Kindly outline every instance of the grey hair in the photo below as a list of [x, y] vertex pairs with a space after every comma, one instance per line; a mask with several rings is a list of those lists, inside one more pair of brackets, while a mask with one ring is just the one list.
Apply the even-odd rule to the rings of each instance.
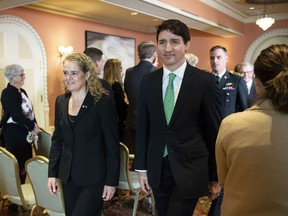
[[14, 64], [6, 66], [4, 70], [4, 74], [8, 81], [11, 82], [12, 78], [24, 72], [24, 70], [22, 66], [17, 64]]
[[254, 70], [254, 65], [249, 62], [242, 62], [239, 67], [240, 68], [245, 67], [243, 66], [247, 66], [251, 68], [252, 68], [253, 72]]

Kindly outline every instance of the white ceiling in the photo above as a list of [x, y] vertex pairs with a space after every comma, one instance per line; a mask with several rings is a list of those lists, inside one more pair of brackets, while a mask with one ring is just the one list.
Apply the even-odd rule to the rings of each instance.
[[[101, 23], [148, 33], [156, 31], [154, 27], [162, 22], [163, 20], [171, 18], [180, 19], [190, 27], [196, 29], [220, 36], [227, 37], [242, 35], [242, 33], [233, 30], [228, 27], [221, 26], [209, 20], [207, 20], [174, 7], [167, 5], [159, 0], [0, 0], [0, 10], [19, 6], [23, 6], [38, 10], [44, 11], [67, 16], [83, 19], [95, 22]], [[244, 23], [253, 22], [260, 16], [263, 16], [265, 12], [277, 20], [280, 19], [287, 19], [288, 15], [288, 0], [281, 4], [268, 4], [267, 6], [256, 4], [249, 4], [244, 0], [198, 0]], [[132, 17], [130, 13], [136, 11], [138, 12], [138, 15]], [[255, 8], [253, 10], [249, 10], [250, 6]], [[265, 0], [257, 0], [262, 2]]]

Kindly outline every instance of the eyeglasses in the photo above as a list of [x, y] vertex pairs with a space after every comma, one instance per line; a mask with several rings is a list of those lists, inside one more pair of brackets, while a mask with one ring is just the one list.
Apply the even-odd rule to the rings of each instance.
[[17, 76], [23, 77], [22, 78], [26, 76], [26, 75], [26, 74], [24, 73], [16, 75]]
[[239, 71], [239, 74], [244, 77], [244, 76], [248, 76], [246, 75], [253, 73], [253, 71]]

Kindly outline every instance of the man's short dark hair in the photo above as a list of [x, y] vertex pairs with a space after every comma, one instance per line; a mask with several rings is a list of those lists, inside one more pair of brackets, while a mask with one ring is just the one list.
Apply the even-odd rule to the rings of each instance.
[[138, 45], [137, 49], [138, 55], [140, 60], [147, 59], [147, 58], [151, 58], [153, 55], [157, 50], [157, 45], [152, 41], [143, 41]]
[[158, 38], [161, 31], [167, 30], [174, 34], [182, 37], [184, 44], [186, 44], [189, 40], [190, 42], [190, 32], [188, 26], [182, 22], [178, 20], [174, 19], [170, 19], [170, 20], [163, 21], [161, 25], [156, 26], [157, 34], [156, 39], [158, 42]]
[[90, 57], [91, 58], [93, 62], [98, 61], [100, 61], [102, 59], [103, 53], [100, 49], [94, 47], [90, 47], [86, 49], [85, 49], [83, 53]]
[[217, 49], [221, 49], [226, 53], [227, 53], [227, 49], [224, 47], [220, 45], [215, 45], [217, 46], [213, 46], [210, 50], [210, 52], [215, 51]]

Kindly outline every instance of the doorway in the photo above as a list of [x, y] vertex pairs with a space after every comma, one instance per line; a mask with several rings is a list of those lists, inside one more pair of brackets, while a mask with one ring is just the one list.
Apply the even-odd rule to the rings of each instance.
[[8, 83], [4, 75], [3, 71], [6, 66], [10, 64], [20, 64], [24, 69], [26, 76], [25, 83], [23, 87], [26, 91], [29, 97], [32, 102], [36, 118], [39, 126], [45, 130], [49, 128], [49, 109], [47, 85], [47, 69], [45, 49], [39, 36], [32, 26], [19, 17], [7, 15], [0, 16], [0, 92], [4, 89]]

